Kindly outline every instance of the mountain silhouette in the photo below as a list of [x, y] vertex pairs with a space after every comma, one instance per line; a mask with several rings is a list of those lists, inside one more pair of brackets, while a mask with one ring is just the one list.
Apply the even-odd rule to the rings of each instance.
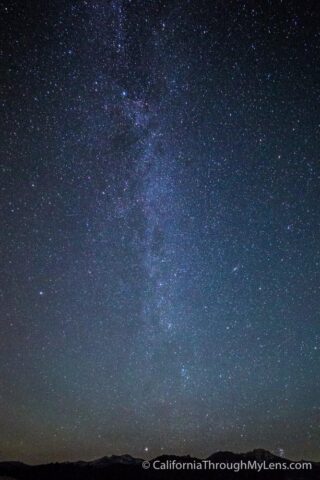
[[[266, 450], [257, 449], [246, 453], [235, 453], [227, 451], [221, 451], [214, 453], [205, 459], [188, 456], [162, 455], [147, 462], [140, 458], [135, 458], [130, 455], [117, 455], [107, 456], [91, 461], [82, 461], [44, 464], [31, 466], [20, 462], [0, 462], [0, 480], [112, 480], [133, 479], [150, 480], [154, 479], [159, 480], [170, 478], [175, 479], [210, 479], [229, 480], [233, 479], [244, 480], [278, 480], [320, 480], [320, 463], [310, 462], [312, 468], [307, 470], [293, 469], [292, 465], [297, 467], [299, 462], [293, 462], [287, 459], [277, 456]], [[259, 471], [252, 469], [242, 469], [238, 471], [222, 468], [212, 470], [208, 469], [191, 469], [185, 467], [196, 464], [205, 463], [240, 465], [241, 461], [246, 464], [250, 462], [264, 462], [266, 469]], [[275, 464], [281, 464], [282, 469], [275, 470], [270, 468]], [[171, 467], [179, 463], [180, 469]], [[165, 465], [165, 469], [157, 468], [161, 465]]]

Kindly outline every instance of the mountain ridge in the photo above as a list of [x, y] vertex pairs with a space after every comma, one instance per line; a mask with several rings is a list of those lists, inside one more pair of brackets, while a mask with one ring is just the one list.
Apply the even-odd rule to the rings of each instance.
[[[218, 470], [214, 472], [207, 470], [198, 471], [192, 470], [177, 470], [171, 469], [170, 465], [209, 461], [213, 463], [235, 463], [252, 461], [263, 462], [267, 465], [276, 463], [287, 464], [304, 462], [293, 461], [276, 455], [267, 450], [259, 448], [245, 453], [236, 453], [228, 451], [218, 451], [203, 459], [187, 455], [181, 456], [172, 454], [168, 455], [164, 454], [149, 460], [134, 457], [128, 454], [105, 456], [87, 461], [80, 460], [73, 462], [57, 462], [39, 465], [31, 465], [15, 461], [0, 462], [0, 479], [8, 477], [12, 479], [25, 480], [69, 480], [75, 479], [79, 480], [126, 479], [154, 479], [178, 478], [201, 479], [212, 478], [213, 473], [215, 477], [224, 480], [236, 478], [240, 480], [245, 479], [256, 479], [315, 480], [320, 478], [320, 462], [309, 462], [312, 466], [312, 470], [307, 470], [273, 471], [264, 470], [260, 472], [256, 470], [243, 470], [239, 472], [227, 470]], [[156, 462], [168, 465], [167, 469], [160, 471], [151, 466]], [[147, 463], [148, 467], [144, 468]]]

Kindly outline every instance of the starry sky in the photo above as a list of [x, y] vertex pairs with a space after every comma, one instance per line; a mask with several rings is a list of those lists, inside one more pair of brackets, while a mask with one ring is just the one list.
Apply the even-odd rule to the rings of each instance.
[[0, 191], [1, 200], [0, 337], [0, 457], [33, 463], [94, 458], [104, 455], [128, 453], [140, 457], [153, 457], [162, 453], [208, 455], [217, 450], [245, 451], [260, 447], [291, 458], [320, 460], [319, 315], [320, 300], [319, 171], [319, 68], [319, 9], [314, 1], [106, 0], [31, 2], [1, 0], [1, 116]]

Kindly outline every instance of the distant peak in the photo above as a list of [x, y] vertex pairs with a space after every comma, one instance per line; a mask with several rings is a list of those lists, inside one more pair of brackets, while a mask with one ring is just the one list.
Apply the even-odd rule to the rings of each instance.
[[245, 455], [247, 456], [251, 456], [258, 459], [262, 459], [264, 460], [278, 458], [277, 456], [273, 454], [269, 451], [262, 448], [257, 448], [259, 449], [253, 449], [255, 450], [246, 453]]
[[144, 460], [137, 458], [135, 458], [128, 454], [125, 454], [121, 455], [111, 455], [110, 457], [106, 456], [103, 457], [95, 460], [91, 462], [90, 463], [97, 466], [97, 465], [101, 465], [101, 466], [114, 463], [131, 464], [135, 464], [140, 463]]

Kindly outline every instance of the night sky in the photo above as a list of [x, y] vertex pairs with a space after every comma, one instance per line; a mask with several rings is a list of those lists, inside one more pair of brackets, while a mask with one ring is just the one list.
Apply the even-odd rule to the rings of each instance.
[[17, 459], [31, 463], [94, 458], [104, 455], [127, 453], [146, 458], [166, 453], [206, 456], [218, 450], [245, 451], [260, 447], [290, 458], [320, 460], [319, 355], [320, 260], [319, 77], [319, 6], [314, 1], [113, 0], [57, 1], [1, 1], [1, 131], [0, 184], [1, 205], [0, 332], [0, 460]]

